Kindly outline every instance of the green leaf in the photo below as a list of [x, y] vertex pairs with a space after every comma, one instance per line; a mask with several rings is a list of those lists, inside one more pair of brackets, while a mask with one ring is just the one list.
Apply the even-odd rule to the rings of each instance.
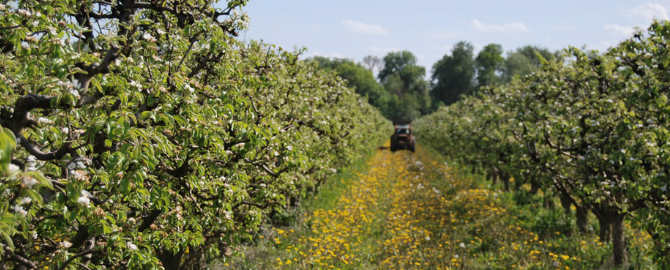
[[11, 161], [13, 151], [16, 146], [16, 141], [14, 135], [10, 130], [0, 126], [0, 175], [6, 176], [9, 172], [9, 165]]

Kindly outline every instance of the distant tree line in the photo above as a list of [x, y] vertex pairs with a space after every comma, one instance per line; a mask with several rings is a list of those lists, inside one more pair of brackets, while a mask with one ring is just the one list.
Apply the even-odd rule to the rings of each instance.
[[409, 51], [390, 52], [382, 59], [376, 56], [365, 56], [360, 64], [350, 59], [330, 58], [317, 56], [310, 59], [320, 68], [331, 70], [346, 80], [349, 86], [362, 96], [367, 97], [369, 103], [376, 107], [389, 119], [395, 122], [410, 122], [418, 117], [432, 112], [441, 106], [451, 104], [459, 100], [461, 96], [476, 93], [480, 87], [499, 85], [510, 81], [516, 76], [522, 76], [536, 70], [544, 60], [555, 59], [555, 53], [537, 46], [525, 46], [504, 54], [502, 46], [498, 44], [488, 44], [475, 56], [473, 44], [463, 40], [454, 46], [450, 53], [445, 54], [439, 61], [433, 64], [429, 80], [426, 79], [426, 69], [418, 65], [415, 55]]

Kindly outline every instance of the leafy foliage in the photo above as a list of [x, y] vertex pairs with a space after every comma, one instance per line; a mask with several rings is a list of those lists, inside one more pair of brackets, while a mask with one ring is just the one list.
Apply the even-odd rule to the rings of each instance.
[[669, 108], [667, 98], [670, 81], [666, 68], [670, 65], [670, 55], [667, 47], [670, 42], [670, 22], [656, 22], [650, 26], [646, 34], [641, 33], [602, 54], [571, 48], [564, 51], [562, 56], [546, 63], [538, 72], [515, 79], [509, 84], [484, 90], [477, 96], [471, 96], [420, 120], [415, 125], [418, 136], [441, 151], [464, 162], [485, 170], [493, 179], [500, 178], [508, 189], [510, 176], [514, 177], [516, 186], [530, 184], [534, 192], [541, 188], [546, 194], [558, 195], [566, 206], [574, 205], [578, 210], [577, 223], [580, 224], [580, 209], [587, 209], [596, 215], [600, 224], [600, 239], [604, 242], [612, 241], [615, 264], [622, 264], [625, 256], [624, 219], [632, 220], [652, 236], [660, 266], [670, 266], [668, 220], [670, 206], [666, 190], [670, 183], [668, 179], [668, 122]]
[[475, 65], [477, 73], [478, 86], [492, 86], [500, 83], [501, 79], [500, 78], [505, 60], [502, 55], [502, 47], [498, 44], [488, 44], [480, 51], [475, 59]]
[[247, 1], [228, 1], [214, 7], [215, 1], [194, 0], [172, 1], [23, 1], [1, 1], [0, 8], [0, 100], [0, 237], [0, 259], [5, 267], [100, 268], [136, 268], [201, 269], [212, 259], [230, 255], [231, 246], [252, 239], [259, 226], [316, 189], [326, 176], [347, 163], [357, 152], [377, 142], [391, 128], [381, 115], [333, 74], [317, 71], [313, 66], [298, 59], [299, 55], [262, 43], [241, 44], [234, 37], [248, 19], [237, 11]]
[[433, 86], [431, 93], [435, 100], [439, 101], [446, 105], [452, 104], [458, 100], [460, 96], [469, 92], [474, 88], [475, 76], [475, 62], [473, 54], [474, 47], [468, 42], [461, 41], [454, 46], [450, 55], [446, 55], [432, 66], [432, 80]]

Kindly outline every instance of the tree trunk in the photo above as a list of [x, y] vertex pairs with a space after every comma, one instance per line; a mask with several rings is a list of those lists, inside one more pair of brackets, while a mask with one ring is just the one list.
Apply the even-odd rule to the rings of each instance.
[[570, 215], [571, 214], [571, 210], [570, 207], [572, 204], [572, 203], [568, 195], [563, 192], [561, 192], [559, 197], [560, 199], [561, 204], [564, 210], [566, 215]]
[[588, 209], [585, 207], [577, 206], [576, 211], [576, 221], [578, 229], [581, 233], [586, 233], [586, 229], [588, 222]]
[[607, 215], [600, 213], [596, 213], [599, 223], [599, 236], [600, 242], [604, 243], [608, 243], [610, 240], [611, 230], [610, 232], [611, 227], [611, 223], [608, 219]]
[[545, 193], [543, 196], [543, 206], [548, 209], [554, 209], [555, 205], [554, 206], [553, 196], [550, 194]]
[[536, 179], [531, 179], [530, 184], [531, 182], [531, 186], [530, 193], [534, 195], [537, 194], [537, 193], [540, 188], [540, 186]]
[[520, 180], [522, 176], [519, 175], [517, 176], [514, 177], [515, 182], [514, 180], [515, 191], [517, 191], [521, 190], [521, 186], [523, 185], [523, 181], [520, 181]]
[[177, 254], [173, 254], [170, 250], [164, 250], [157, 255], [159, 255], [158, 257], [162, 264], [166, 270], [177, 270], [181, 269], [181, 258], [183, 254], [183, 252], [177, 252]]
[[509, 175], [506, 173], [504, 172], [500, 175], [502, 176], [502, 180], [504, 185], [504, 191], [509, 191]]
[[612, 217], [612, 238], [613, 244], [614, 262], [615, 266], [620, 266], [624, 263], [626, 259], [625, 246], [625, 239], [623, 223], [624, 219], [624, 214], [616, 214], [616, 216]]
[[496, 185], [498, 180], [500, 176], [499, 175], [499, 171], [498, 169], [494, 167], [492, 170], [493, 177], [492, 180], [492, 186], [494, 186]]

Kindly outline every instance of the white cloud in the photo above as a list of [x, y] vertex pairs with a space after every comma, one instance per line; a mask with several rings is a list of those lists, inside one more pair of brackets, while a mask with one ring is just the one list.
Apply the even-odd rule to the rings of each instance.
[[381, 36], [385, 36], [389, 34], [389, 30], [379, 25], [370, 24], [358, 21], [350, 20], [343, 20], [342, 23], [345, 26], [352, 32], [361, 34]]
[[643, 5], [642, 5], [635, 8], [630, 11], [632, 15], [642, 17], [647, 21], [651, 21], [655, 19], [662, 20], [669, 20], [667, 9], [663, 5], [656, 3], [648, 3]]
[[608, 24], [604, 26], [604, 30], [616, 33], [620, 35], [628, 37], [632, 35], [636, 30], [636, 28], [631, 26], [624, 26], [616, 24]]
[[518, 22], [502, 24], [490, 24], [484, 23], [478, 20], [479, 19], [474, 19], [472, 23], [475, 29], [482, 32], [494, 32], [498, 33], [521, 32], [529, 32], [528, 28], [524, 23]]

